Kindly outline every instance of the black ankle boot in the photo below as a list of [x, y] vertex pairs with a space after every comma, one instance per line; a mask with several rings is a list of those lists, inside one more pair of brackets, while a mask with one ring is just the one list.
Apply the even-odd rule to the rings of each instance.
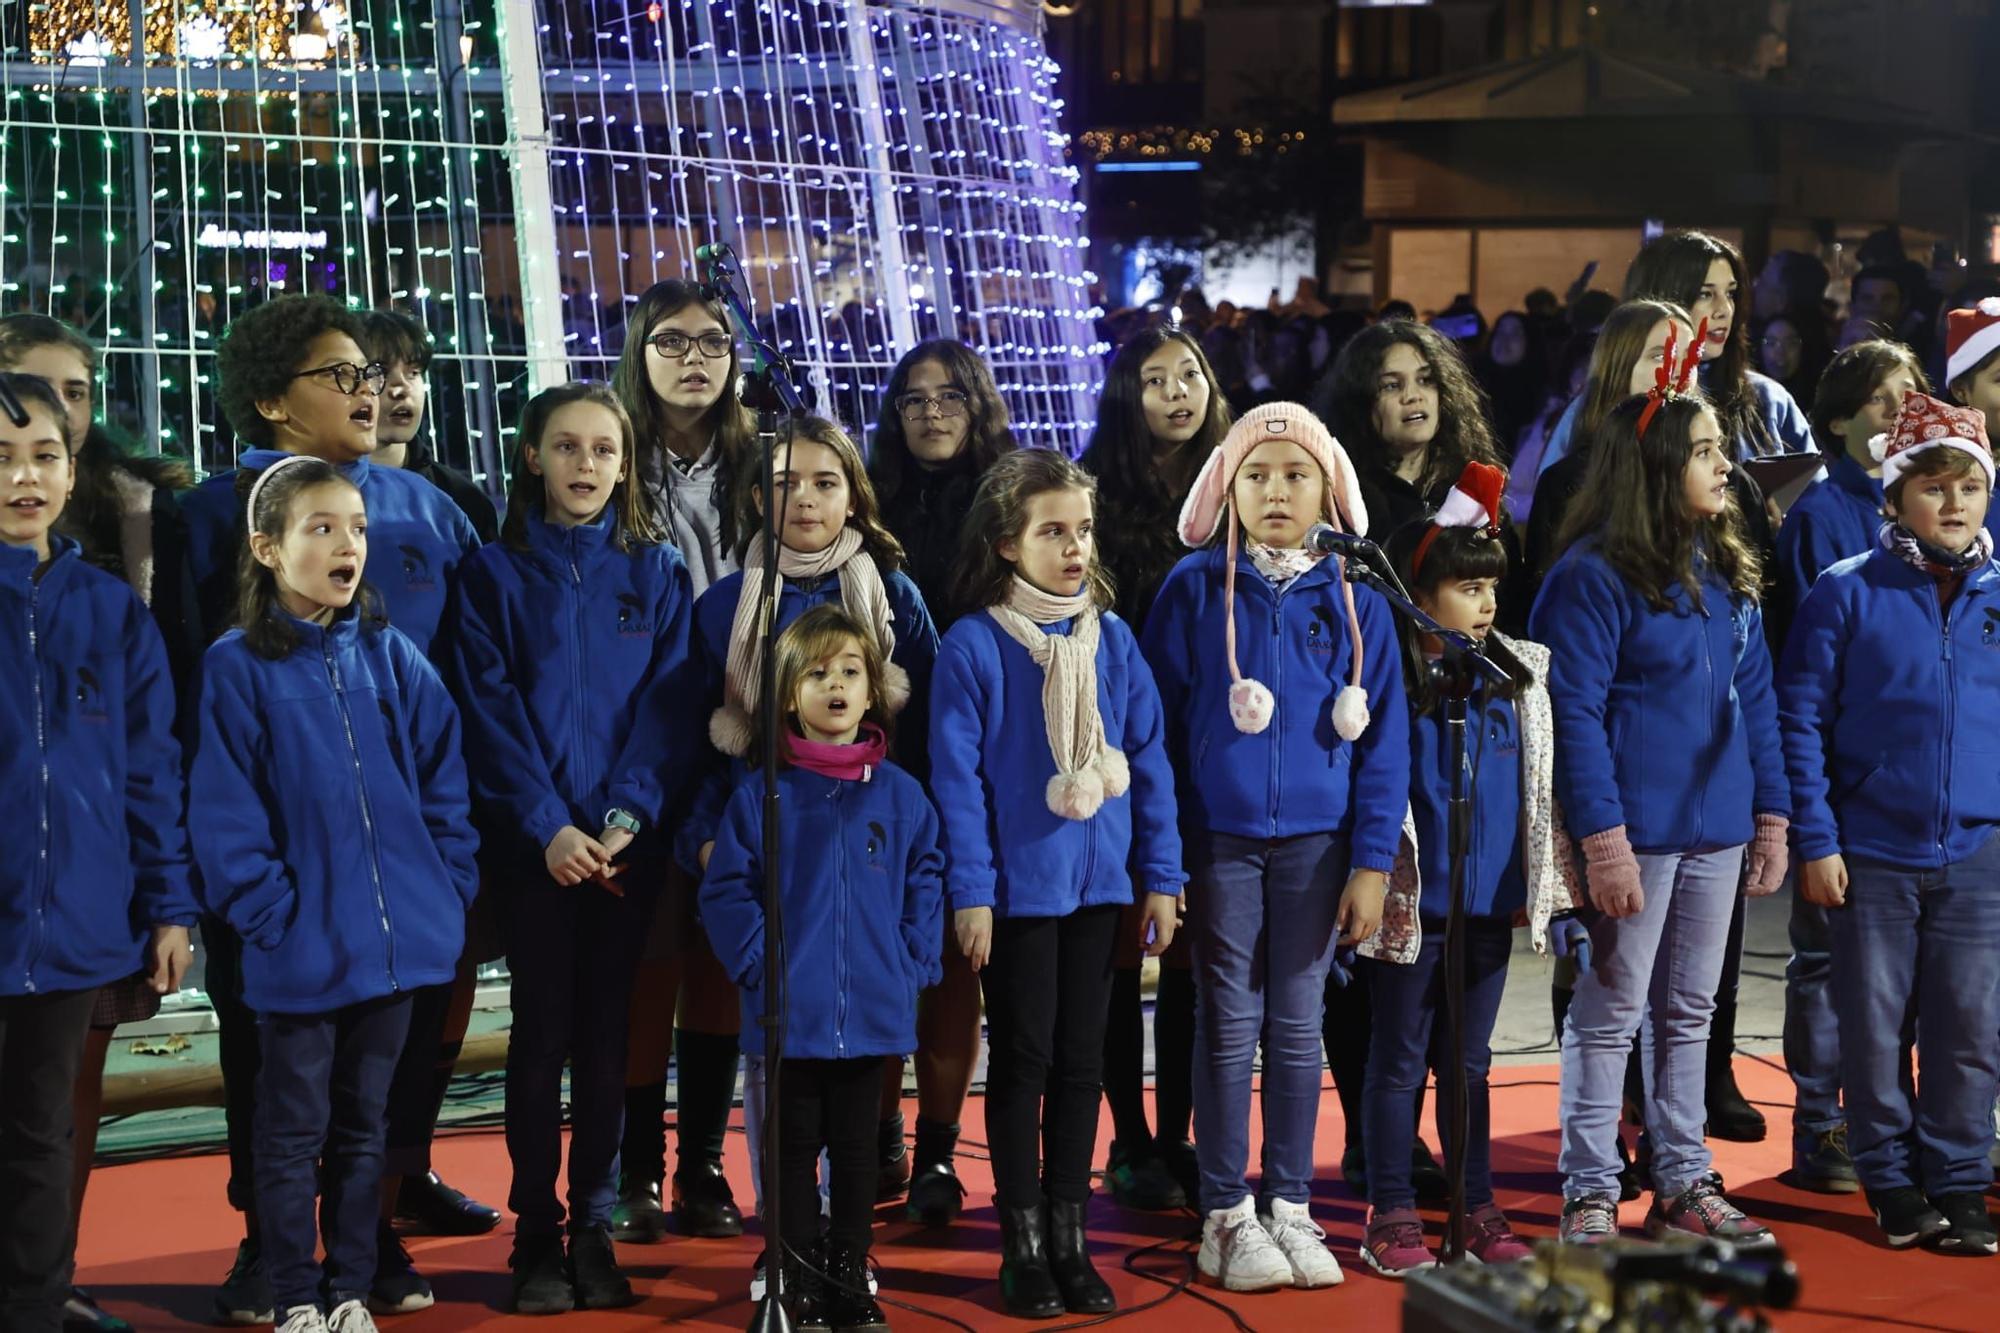
[[1065, 1304], [1049, 1262], [1046, 1207], [1039, 1203], [1031, 1208], [1002, 1208], [998, 1210], [1003, 1252], [1000, 1279], [1001, 1304], [1005, 1312], [1015, 1317], [1040, 1319], [1057, 1317], [1065, 1312]]
[[1706, 1111], [1708, 1136], [1730, 1142], [1760, 1142], [1767, 1136], [1766, 1119], [1742, 1094], [1736, 1082], [1733, 1065], [1737, 1002], [1734, 995], [1719, 997], [1711, 1027], [1706, 1062]]
[[830, 1241], [826, 1244], [826, 1317], [828, 1326], [843, 1333], [886, 1333], [890, 1325], [868, 1285], [869, 1274], [866, 1253], [851, 1246]]
[[912, 1173], [908, 1188], [907, 1216], [912, 1220], [933, 1227], [948, 1226], [959, 1216], [966, 1191], [955, 1172], [954, 1155], [960, 1132], [960, 1125], [931, 1122], [919, 1116], [916, 1123]]
[[1115, 1295], [1094, 1268], [1088, 1255], [1086, 1235], [1086, 1203], [1051, 1200], [1047, 1201], [1049, 1223], [1049, 1262], [1064, 1306], [1069, 1313], [1088, 1314], [1108, 1313], [1116, 1309]]
[[912, 1169], [905, 1136], [905, 1118], [899, 1111], [878, 1122], [878, 1185], [877, 1202], [887, 1202], [903, 1195], [910, 1182]]

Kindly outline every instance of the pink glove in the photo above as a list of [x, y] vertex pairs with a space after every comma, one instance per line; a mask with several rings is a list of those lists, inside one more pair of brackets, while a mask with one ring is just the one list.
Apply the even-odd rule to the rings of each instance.
[[1638, 863], [1630, 847], [1625, 826], [1621, 825], [1585, 837], [1580, 841], [1584, 856], [1589, 899], [1594, 906], [1608, 917], [1621, 918], [1635, 915], [1642, 909], [1644, 900]]
[[1756, 830], [1747, 854], [1744, 891], [1750, 897], [1768, 896], [1779, 888], [1788, 867], [1787, 818], [1777, 814], [1761, 813], [1756, 816]]

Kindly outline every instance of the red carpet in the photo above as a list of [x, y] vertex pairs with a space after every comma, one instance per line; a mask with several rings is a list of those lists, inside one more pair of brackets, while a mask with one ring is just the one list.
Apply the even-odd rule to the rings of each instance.
[[[1747, 1095], [1765, 1105], [1774, 1134], [1762, 1145], [1718, 1145], [1717, 1163], [1738, 1203], [1775, 1227], [1803, 1274], [1802, 1310], [1774, 1318], [1781, 1329], [2000, 1329], [2000, 1259], [1951, 1259], [1920, 1252], [1892, 1253], [1878, 1243], [1858, 1196], [1831, 1199], [1794, 1190], [1774, 1179], [1788, 1164], [1789, 1081], [1771, 1066], [1744, 1059], [1738, 1072]], [[205, 1323], [211, 1284], [225, 1272], [240, 1234], [238, 1218], [222, 1202], [227, 1160], [213, 1156], [102, 1169], [94, 1176], [80, 1247], [80, 1280], [109, 1308], [145, 1330], [195, 1327]], [[878, 1228], [875, 1248], [884, 1294], [979, 1328], [1034, 1327], [994, 1313], [997, 1237], [984, 1163], [961, 1158], [971, 1195], [963, 1222], [938, 1236], [895, 1219]], [[747, 1237], [729, 1242], [683, 1240], [620, 1251], [645, 1300], [629, 1311], [564, 1317], [556, 1327], [586, 1333], [649, 1329], [666, 1320], [698, 1328], [743, 1328], [750, 1312], [743, 1288], [760, 1241]], [[1353, 1252], [1364, 1216], [1333, 1170], [1342, 1138], [1337, 1100], [1328, 1092], [1321, 1127], [1316, 1209], [1349, 1276], [1341, 1287], [1325, 1292], [1213, 1297], [1224, 1301], [1258, 1333], [1349, 1324], [1384, 1326], [1397, 1319], [1402, 1289], [1366, 1270]], [[1493, 1095], [1494, 1157], [1501, 1202], [1525, 1236], [1549, 1235], [1557, 1209], [1555, 1070], [1534, 1066], [1497, 1069]], [[504, 1315], [509, 1227], [477, 1240], [415, 1240], [411, 1245], [419, 1266], [433, 1281], [440, 1303], [422, 1314], [384, 1321], [385, 1333], [444, 1333], [447, 1329], [550, 1328], [549, 1322]], [[1123, 1213], [1101, 1194], [1092, 1212], [1098, 1261], [1127, 1309], [1168, 1291], [1123, 1268], [1132, 1249], [1191, 1230], [1193, 1220]], [[449, 1135], [437, 1145], [438, 1169], [452, 1182], [490, 1203], [505, 1201], [509, 1167], [498, 1133]], [[1234, 1327], [1222, 1312], [1183, 1294], [1121, 1323], [1132, 1329], [1220, 1330]], [[1139, 1261], [1144, 1270], [1175, 1278], [1186, 1271], [1186, 1248], [1174, 1244]], [[740, 1201], [751, 1198], [740, 1140], [732, 1140], [729, 1166]], [[890, 1308], [895, 1327], [917, 1333], [951, 1324]], [[1627, 1205], [1623, 1222], [1635, 1229], [1644, 1217], [1644, 1202]], [[968, 1106], [968, 1138], [981, 1136], [981, 1109]]]

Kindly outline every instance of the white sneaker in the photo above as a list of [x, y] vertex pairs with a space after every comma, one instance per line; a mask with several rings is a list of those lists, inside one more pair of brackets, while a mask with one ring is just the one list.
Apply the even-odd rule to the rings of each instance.
[[380, 1333], [364, 1301], [353, 1299], [344, 1302], [334, 1308], [324, 1326], [330, 1333]]
[[1257, 1217], [1252, 1201], [1246, 1198], [1230, 1209], [1211, 1210], [1205, 1218], [1198, 1260], [1199, 1272], [1225, 1289], [1238, 1292], [1268, 1291], [1295, 1285], [1293, 1265]]
[[1294, 1277], [1294, 1285], [1303, 1288], [1322, 1288], [1340, 1284], [1345, 1277], [1335, 1257], [1325, 1244], [1325, 1231], [1311, 1219], [1309, 1206], [1274, 1198], [1270, 1203], [1270, 1211], [1261, 1218], [1265, 1230], [1288, 1261]]
[[328, 1333], [328, 1326], [324, 1316], [317, 1306], [300, 1305], [291, 1307], [283, 1311], [274, 1333]]

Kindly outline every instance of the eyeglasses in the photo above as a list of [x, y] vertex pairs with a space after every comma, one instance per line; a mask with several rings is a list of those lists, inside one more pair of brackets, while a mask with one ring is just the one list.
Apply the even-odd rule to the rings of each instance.
[[912, 393], [899, 396], [894, 403], [901, 417], [908, 421], [923, 420], [934, 406], [940, 418], [954, 418], [965, 414], [969, 395], [955, 390], [944, 390], [934, 396]]
[[295, 373], [292, 379], [329, 375], [338, 391], [344, 395], [354, 396], [365, 386], [370, 395], [378, 396], [383, 393], [387, 380], [387, 369], [382, 362], [373, 362], [363, 366], [342, 362]]
[[710, 332], [692, 337], [684, 333], [670, 330], [656, 333], [647, 342], [664, 357], [683, 357], [693, 347], [698, 347], [701, 355], [708, 359], [718, 359], [728, 355], [732, 346], [731, 336], [722, 332]]

